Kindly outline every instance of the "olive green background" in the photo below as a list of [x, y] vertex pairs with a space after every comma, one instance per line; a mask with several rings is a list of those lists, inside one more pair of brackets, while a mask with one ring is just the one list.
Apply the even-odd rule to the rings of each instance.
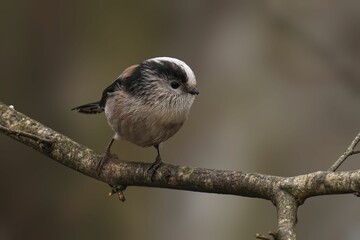
[[[162, 159], [171, 164], [235, 170], [289, 176], [327, 169], [347, 147], [360, 128], [360, 1], [189, 1], [75, 1], [17, 0], [1, 2], [0, 15], [1, 39], [0, 61], [1, 65], [0, 100], [46, 125], [99, 152], [103, 152], [112, 134], [103, 115], [82, 115], [69, 111], [72, 107], [99, 99], [103, 90], [128, 66], [154, 56], [171, 56], [184, 60], [196, 73], [200, 93], [193, 106], [189, 120], [179, 132], [162, 146]], [[131, 187], [126, 192], [127, 201], [123, 203], [107, 196], [109, 189], [107, 185], [80, 174], [57, 163], [1, 134], [0, 139], [0, 239], [208, 239], [253, 239], [256, 232], [266, 233], [276, 228], [276, 210], [269, 201], [231, 196], [139, 187]], [[320, 197], [309, 199], [299, 208], [298, 239], [335, 239], [358, 240], [360, 219], [359, 199], [352, 195]], [[113, 152], [127, 160], [152, 162], [156, 154], [154, 148], [144, 149], [119, 140], [113, 146]], [[354, 155], [342, 166], [342, 170], [360, 168], [359, 157]]]

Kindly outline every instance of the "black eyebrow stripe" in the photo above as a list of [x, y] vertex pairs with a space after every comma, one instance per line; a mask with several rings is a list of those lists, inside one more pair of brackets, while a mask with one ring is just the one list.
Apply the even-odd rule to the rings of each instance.
[[170, 80], [177, 79], [181, 81], [182, 83], [186, 83], [188, 81], [188, 77], [184, 69], [180, 66], [170, 61], [162, 60], [159, 61], [149, 61], [145, 63], [144, 64], [144, 68], [149, 70], [153, 72], [156, 75], [160, 77], [164, 76], [168, 79]]

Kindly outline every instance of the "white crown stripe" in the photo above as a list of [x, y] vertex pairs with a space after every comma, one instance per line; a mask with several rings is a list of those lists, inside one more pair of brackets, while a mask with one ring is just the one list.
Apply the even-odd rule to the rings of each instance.
[[158, 57], [150, 59], [147, 61], [157, 61], [155, 62], [167, 61], [172, 62], [179, 66], [184, 70], [187, 75], [188, 79], [188, 84], [191, 85], [196, 85], [196, 79], [194, 74], [191, 68], [184, 62], [178, 59], [169, 57]]

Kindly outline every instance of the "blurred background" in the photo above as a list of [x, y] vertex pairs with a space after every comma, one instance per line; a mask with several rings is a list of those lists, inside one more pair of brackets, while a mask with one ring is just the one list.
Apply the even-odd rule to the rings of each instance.
[[[103, 90], [128, 66], [156, 56], [172, 56], [183, 60], [191, 66], [197, 77], [200, 94], [193, 106], [190, 118], [180, 132], [162, 146], [162, 155], [165, 161], [172, 164], [290, 176], [327, 169], [347, 147], [360, 129], [360, 1], [341, 1], [204, 1], [76, 1], [16, 0], [2, 2], [0, 19], [1, 33], [1, 61], [0, 100], [46, 125], [99, 152], [103, 152], [112, 134], [103, 115], [83, 115], [69, 111], [73, 107], [99, 99]], [[253, 239], [256, 232], [266, 233], [276, 228], [276, 210], [269, 201], [231, 196], [139, 187], [130, 187], [126, 192], [127, 201], [121, 204], [116, 197], [107, 197], [109, 189], [107, 185], [80, 174], [55, 162], [7, 137], [0, 135], [0, 239], [214, 239]], [[360, 219], [359, 199], [351, 195], [310, 198], [299, 208], [298, 239], [333, 239], [358, 240]], [[144, 149], [119, 140], [111, 148], [121, 159], [152, 162], [156, 154], [154, 148]], [[340, 170], [360, 169], [359, 156], [352, 156]]]

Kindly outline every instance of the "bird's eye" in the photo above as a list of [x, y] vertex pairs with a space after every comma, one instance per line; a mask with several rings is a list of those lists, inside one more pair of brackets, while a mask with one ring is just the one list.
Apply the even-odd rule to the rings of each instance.
[[177, 82], [173, 81], [172, 83], [171, 81], [171, 86], [174, 90], [175, 89], [179, 88], [180, 84]]

